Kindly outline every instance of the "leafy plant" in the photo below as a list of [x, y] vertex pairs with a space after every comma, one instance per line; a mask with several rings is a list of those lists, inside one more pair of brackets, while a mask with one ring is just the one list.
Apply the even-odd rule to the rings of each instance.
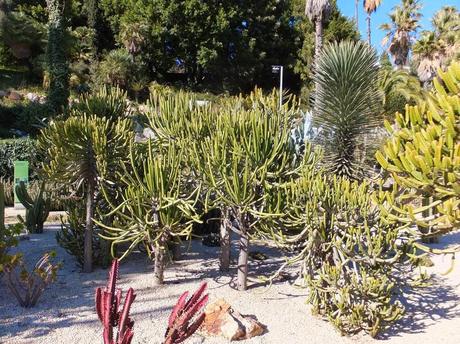
[[0, 182], [0, 272], [3, 271], [5, 266], [9, 264], [14, 260], [17, 259], [17, 255], [8, 255], [8, 250], [12, 247], [16, 246], [19, 243], [16, 237], [20, 232], [23, 225], [13, 225], [5, 226], [5, 205], [4, 188], [3, 183]]
[[[42, 258], [40, 258], [31, 272], [28, 271], [21, 255], [17, 255], [7, 264], [3, 265], [3, 271], [5, 274], [5, 281], [11, 291], [21, 306], [27, 308], [34, 307], [48, 285], [56, 280], [57, 269], [58, 270], [62, 264], [53, 265], [49, 260], [56, 255], [53, 252], [44, 254]], [[18, 268], [20, 272], [16, 272]]]
[[315, 110], [313, 120], [314, 126], [321, 130], [317, 139], [324, 149], [324, 158], [330, 171], [335, 174], [355, 179], [362, 178], [365, 166], [358, 156], [359, 151], [366, 151], [365, 135], [369, 133], [380, 125], [381, 115], [380, 105], [381, 103], [380, 94], [377, 88], [377, 58], [374, 50], [365, 43], [341, 42], [326, 46], [316, 67], [314, 80], [318, 87], [315, 102]]
[[[65, 218], [61, 216], [61, 229], [56, 234], [56, 242], [62, 247], [71, 255], [75, 257], [78, 266], [83, 267], [84, 263], [85, 222], [85, 216], [86, 212], [84, 200], [80, 199], [72, 199], [67, 201], [65, 205], [66, 213]], [[93, 231], [92, 246], [92, 258], [93, 264], [101, 264], [101, 245], [100, 241], [103, 240], [98, 235], [98, 231]]]
[[26, 216], [25, 221], [18, 215], [19, 219], [25, 224], [27, 228], [30, 233], [43, 233], [43, 227], [44, 223], [48, 217], [51, 205], [51, 200], [49, 196], [45, 194], [45, 182], [42, 182], [40, 188], [38, 195], [34, 198], [31, 197], [27, 191], [25, 182], [20, 182], [20, 184], [16, 186], [16, 194], [18, 198], [22, 204], [26, 209]]

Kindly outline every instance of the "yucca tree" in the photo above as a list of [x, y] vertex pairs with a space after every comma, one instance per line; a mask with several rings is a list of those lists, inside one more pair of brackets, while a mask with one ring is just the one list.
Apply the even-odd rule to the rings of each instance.
[[43, 165], [44, 172], [52, 179], [71, 187], [75, 192], [83, 190], [86, 198], [86, 217], [83, 272], [92, 272], [92, 251], [93, 221], [95, 209], [95, 198], [99, 179], [109, 173], [115, 163], [126, 158], [126, 148], [133, 139], [130, 120], [126, 119], [115, 121], [110, 121], [105, 118], [83, 114], [78, 116], [74, 115], [65, 120], [52, 122], [42, 133], [39, 139], [40, 145], [46, 152], [49, 163]]
[[[116, 244], [129, 242], [130, 246], [120, 258], [124, 257], [140, 244], [144, 244], [149, 254], [154, 254], [154, 285], [163, 284], [168, 244], [175, 238], [184, 237], [190, 237], [193, 223], [200, 221], [195, 209], [199, 189], [191, 190], [183, 173], [184, 151], [172, 144], [165, 147], [154, 145], [151, 140], [146, 145], [146, 154], [140, 157], [132, 143], [130, 147], [130, 162], [124, 165], [120, 186], [121, 194], [121, 204], [111, 204], [112, 210], [107, 216], [115, 216], [117, 219], [112, 226], [108, 226], [101, 222], [96, 223], [105, 228], [107, 232], [104, 237]], [[111, 202], [110, 196], [106, 201]]]
[[381, 4], [383, 0], [364, 0], [363, 3], [364, 9], [367, 14], [367, 38], [368, 44], [371, 45], [371, 17], [372, 13], [376, 12], [376, 11]]
[[376, 53], [367, 43], [342, 42], [328, 45], [322, 53], [313, 80], [319, 85], [317, 97], [318, 106], [313, 118], [314, 124], [321, 130], [318, 140], [324, 149], [326, 162], [330, 171], [336, 174], [354, 179], [359, 178], [363, 171], [363, 166], [359, 166], [356, 156], [364, 136], [381, 124], [381, 96], [377, 86], [378, 70]]
[[387, 32], [381, 44], [386, 47], [389, 53], [393, 56], [395, 64], [399, 70], [408, 64], [408, 58], [410, 50], [414, 42], [416, 30], [420, 27], [419, 22], [421, 15], [420, 11], [421, 7], [419, 0], [402, 0], [401, 4], [394, 7], [392, 12], [389, 15], [390, 19], [389, 23], [382, 24], [380, 28]]

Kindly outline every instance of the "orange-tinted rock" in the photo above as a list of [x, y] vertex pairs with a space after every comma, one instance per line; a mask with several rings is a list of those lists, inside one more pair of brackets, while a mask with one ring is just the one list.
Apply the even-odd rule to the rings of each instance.
[[220, 336], [232, 340], [239, 340], [251, 338], [260, 335], [264, 332], [265, 328], [262, 324], [259, 323], [255, 317], [241, 315], [240, 313], [234, 310], [228, 302], [221, 298], [220, 300], [208, 305], [205, 310], [205, 319], [200, 329], [201, 334], [208, 336]]

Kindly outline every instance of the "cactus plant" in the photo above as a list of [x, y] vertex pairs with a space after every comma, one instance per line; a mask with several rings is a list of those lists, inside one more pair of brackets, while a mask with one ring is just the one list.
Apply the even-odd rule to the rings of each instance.
[[386, 126], [391, 136], [381, 150], [376, 153], [377, 160], [389, 176], [390, 180], [394, 185], [395, 196], [387, 199], [388, 203], [392, 203], [393, 207], [388, 217], [390, 221], [401, 223], [406, 226], [416, 225], [419, 229], [419, 233], [423, 238], [428, 239], [460, 227], [460, 88], [460, 63], [454, 62], [445, 73], [440, 70], [438, 78], [434, 80], [434, 88], [425, 102], [415, 106], [406, 106], [405, 114], [397, 113], [394, 127], [387, 122]]
[[10, 247], [17, 246], [18, 242], [16, 235], [19, 234], [22, 226], [20, 224], [16, 225], [12, 225], [6, 226], [5, 221], [5, 200], [4, 187], [3, 183], [0, 183], [0, 272], [2, 272], [7, 264], [11, 263], [12, 260], [16, 259], [17, 255], [8, 255], [8, 251]]
[[[149, 141], [147, 148], [147, 155], [141, 169], [136, 166], [136, 151], [132, 144], [130, 154], [131, 164], [125, 167], [125, 172], [122, 181], [123, 188], [121, 196], [123, 201], [118, 205], [112, 205], [113, 211], [108, 215], [117, 215], [117, 221], [113, 226], [109, 226], [100, 221], [94, 221], [100, 226], [106, 229], [106, 233], [102, 237], [115, 243], [131, 242], [130, 248], [120, 257], [123, 258], [140, 243], [144, 243], [149, 255], [154, 254], [154, 285], [163, 284], [165, 266], [166, 262], [167, 246], [172, 239], [191, 236], [193, 222], [201, 222], [195, 210], [196, 196], [199, 190], [189, 190], [188, 186], [183, 180], [182, 172], [183, 152], [171, 145], [161, 152], [161, 147], [156, 147]], [[144, 145], [136, 147], [144, 149]], [[153, 247], [155, 252], [150, 252]], [[109, 202], [110, 197], [106, 197]], [[102, 189], [105, 195], [105, 189]]]
[[[308, 169], [300, 177], [280, 186], [276, 191], [271, 208], [286, 215], [276, 219], [277, 223], [271, 225], [274, 238], [283, 245], [294, 244], [299, 251], [298, 255], [289, 262], [298, 262], [309, 291], [308, 301], [313, 307], [313, 311], [327, 318], [345, 335], [363, 330], [374, 336], [386, 326], [401, 316], [403, 309], [401, 305], [393, 300], [392, 296], [396, 288], [395, 266], [404, 256], [404, 247], [397, 246], [398, 227], [386, 224], [381, 215], [378, 205], [374, 203], [372, 185], [364, 181], [360, 183], [351, 181], [345, 177], [330, 176]], [[285, 228], [285, 233], [273, 229], [273, 228]]]
[[[134, 323], [129, 317], [129, 313], [136, 296], [132, 288], [128, 289], [122, 310], [120, 309], [121, 305], [122, 291], [116, 287], [119, 268], [119, 262], [116, 258], [112, 264], [107, 284], [104, 289], [100, 287], [96, 289], [95, 300], [96, 309], [99, 319], [104, 326], [103, 335], [104, 344], [130, 344], [134, 335], [133, 329]], [[117, 327], [115, 340], [114, 337], [113, 328]]]
[[195, 293], [187, 300], [189, 294], [188, 290], [182, 294], [178, 300], [170, 315], [168, 323], [168, 328], [165, 334], [165, 339], [164, 344], [177, 344], [181, 343], [191, 336], [201, 325], [203, 323], [205, 316], [204, 312], [199, 313], [204, 307], [209, 299], [207, 294], [203, 296], [204, 291], [206, 290], [207, 285], [204, 281]]
[[25, 221], [19, 214], [18, 217], [21, 222], [25, 223], [27, 228], [30, 233], [43, 233], [43, 227], [44, 223], [48, 217], [50, 209], [51, 201], [50, 197], [46, 197], [45, 192], [45, 182], [41, 182], [40, 190], [38, 194], [35, 198], [32, 198], [27, 191], [25, 182], [20, 182], [20, 184], [16, 186], [15, 190], [18, 198], [22, 204], [26, 209], [26, 216]]

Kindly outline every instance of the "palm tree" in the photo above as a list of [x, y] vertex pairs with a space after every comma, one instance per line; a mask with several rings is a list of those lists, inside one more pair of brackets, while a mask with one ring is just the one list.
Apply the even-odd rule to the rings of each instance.
[[330, 14], [331, 10], [331, 4], [330, 0], [307, 0], [306, 3], [305, 13], [310, 20], [315, 23], [315, 63], [316, 63], [322, 48], [323, 40], [323, 24], [328, 18]]
[[371, 45], [371, 14], [375, 12], [382, 2], [382, 0], [363, 0], [363, 3], [364, 9], [367, 13], [367, 28], [368, 44]]
[[416, 31], [420, 27], [419, 22], [421, 15], [420, 11], [421, 7], [419, 0], [402, 0], [402, 4], [394, 7], [390, 15], [391, 22], [381, 25], [381, 29], [387, 32], [382, 42], [382, 45], [387, 47], [388, 52], [393, 56], [396, 65], [398, 69], [401, 69], [408, 64], [408, 56], [414, 40]]
[[378, 72], [378, 65], [375, 50], [365, 43], [344, 41], [340, 43], [334, 43], [327, 46], [322, 53], [313, 79], [318, 86], [317, 97], [317, 107], [313, 117], [314, 126], [322, 129], [317, 139], [324, 149], [325, 160], [330, 171], [335, 174], [348, 177], [352, 179], [358, 179], [362, 176], [363, 168], [358, 159], [358, 155], [364, 136], [381, 124], [381, 108], [382, 98], [377, 86]]
[[359, 29], [359, 1], [361, 0], [355, 0], [355, 17], [356, 27], [358, 31]]
[[429, 31], [423, 31], [418, 41], [414, 45], [413, 49], [414, 55], [414, 61], [418, 64], [417, 71], [418, 76], [421, 82], [426, 86], [430, 83], [433, 78], [437, 73], [438, 68], [440, 68], [445, 58], [445, 45], [443, 41], [438, 39], [435, 32]]
[[455, 7], [447, 6], [441, 9], [433, 16], [432, 23], [434, 31], [424, 31], [418, 40], [414, 45], [413, 49], [414, 55], [414, 60], [417, 66], [417, 73], [421, 82], [426, 86], [430, 85], [432, 79], [436, 76], [438, 68], [443, 68], [448, 65], [453, 58], [459, 54], [460, 42], [460, 14]]

